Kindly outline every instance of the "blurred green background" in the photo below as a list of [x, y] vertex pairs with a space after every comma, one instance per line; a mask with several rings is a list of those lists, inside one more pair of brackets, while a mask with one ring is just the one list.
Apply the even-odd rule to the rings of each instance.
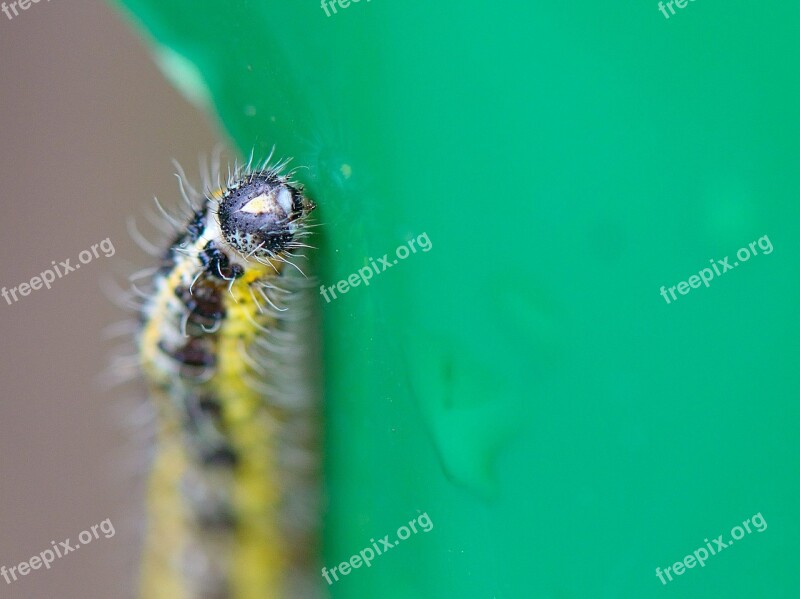
[[[400, 2], [363, 0], [328, 16], [316, 1], [124, 0], [135, 22], [141, 24], [165, 73], [189, 98], [215, 113], [242, 153], [291, 155], [319, 208], [320, 280], [330, 286], [424, 232], [433, 246], [324, 306], [326, 463], [325, 564], [330, 568], [426, 511], [435, 527], [415, 536], [329, 588], [334, 598], [375, 597], [797, 597], [798, 521], [798, 270], [800, 222], [798, 204], [798, 6], [785, 2], [697, 0], [666, 20], [654, 2]], [[663, 587], [654, 570], [666, 567], [760, 511], [768, 525]], [[658, 293], [766, 234], [775, 248], [668, 305]]]

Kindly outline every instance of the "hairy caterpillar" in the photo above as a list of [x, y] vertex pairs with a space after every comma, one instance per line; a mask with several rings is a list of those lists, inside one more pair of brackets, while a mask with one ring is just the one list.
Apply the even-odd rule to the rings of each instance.
[[280, 174], [287, 163], [235, 166], [221, 184], [218, 157], [205, 180], [203, 194], [194, 190], [179, 171], [180, 189], [192, 212], [185, 224], [162, 212], [178, 230], [154, 275], [141, 311], [138, 354], [157, 413], [157, 447], [148, 488], [147, 524], [140, 595], [142, 599], [261, 599], [316, 596], [316, 579], [310, 573], [316, 562], [318, 459], [315, 401], [311, 379], [314, 337], [308, 290], [311, 286], [297, 263], [311, 229], [307, 219], [314, 207], [290, 174]]

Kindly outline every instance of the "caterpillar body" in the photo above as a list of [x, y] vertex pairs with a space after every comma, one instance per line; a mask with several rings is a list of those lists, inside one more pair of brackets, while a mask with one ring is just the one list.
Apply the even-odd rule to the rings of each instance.
[[152, 288], [142, 307], [138, 352], [157, 416], [157, 446], [147, 491], [147, 529], [142, 564], [141, 599], [263, 599], [317, 596], [311, 571], [316, 562], [318, 463], [316, 408], [310, 374], [314, 342], [308, 281], [298, 265], [309, 232], [308, 216], [315, 207], [289, 175], [281, 175], [285, 163], [270, 167], [268, 161], [255, 168], [235, 165], [222, 185], [217, 163], [201, 194], [181, 179], [181, 191], [191, 207], [190, 221], [180, 228], [153, 277]]

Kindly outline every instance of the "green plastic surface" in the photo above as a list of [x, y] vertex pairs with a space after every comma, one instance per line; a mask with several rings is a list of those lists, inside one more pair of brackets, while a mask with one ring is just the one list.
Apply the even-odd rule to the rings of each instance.
[[[325, 565], [334, 567], [425, 511], [434, 525], [328, 587], [335, 598], [789, 597], [798, 595], [798, 416], [799, 123], [798, 5], [786, 1], [696, 0], [666, 20], [655, 3], [361, 0], [328, 16], [316, 0], [124, 0], [149, 35], [162, 66], [188, 96], [207, 104], [242, 152], [291, 156], [318, 207], [320, 280], [329, 287], [425, 232], [432, 245], [324, 305], [326, 466]], [[760, 511], [768, 525], [665, 584], [654, 575]], [[658, 290], [675, 285], [767, 234], [774, 247], [667, 304]]]

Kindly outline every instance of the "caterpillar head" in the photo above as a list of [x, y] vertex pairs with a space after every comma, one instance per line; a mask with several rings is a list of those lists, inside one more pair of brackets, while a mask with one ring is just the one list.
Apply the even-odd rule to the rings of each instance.
[[301, 187], [271, 170], [246, 176], [225, 189], [220, 200], [217, 213], [222, 234], [226, 242], [245, 258], [267, 259], [298, 246], [297, 238], [303, 234], [303, 220], [314, 208], [314, 204], [303, 195]]

